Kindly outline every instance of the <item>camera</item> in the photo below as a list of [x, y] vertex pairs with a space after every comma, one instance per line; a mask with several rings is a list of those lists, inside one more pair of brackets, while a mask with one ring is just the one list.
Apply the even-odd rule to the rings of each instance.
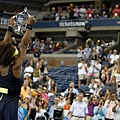
[[101, 105], [104, 103], [99, 103]]

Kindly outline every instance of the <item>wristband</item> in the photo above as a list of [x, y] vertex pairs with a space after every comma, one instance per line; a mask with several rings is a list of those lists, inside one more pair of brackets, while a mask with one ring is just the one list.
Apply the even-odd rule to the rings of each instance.
[[30, 30], [32, 30], [32, 25], [28, 24], [27, 24], [26, 28]]
[[13, 30], [13, 26], [9, 25], [7, 31], [8, 31], [12, 32]]

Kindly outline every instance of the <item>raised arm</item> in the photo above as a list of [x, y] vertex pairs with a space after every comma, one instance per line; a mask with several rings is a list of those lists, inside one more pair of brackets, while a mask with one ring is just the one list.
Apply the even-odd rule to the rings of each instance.
[[27, 45], [29, 44], [31, 35], [32, 25], [34, 25], [35, 21], [35, 18], [32, 16], [31, 16], [28, 22], [28, 25], [27, 25], [25, 33], [23, 37], [22, 36], [20, 51], [19, 52], [19, 56], [16, 58], [14, 66], [14, 74], [16, 77], [20, 77], [21, 76], [20, 72], [21, 74], [20, 70], [21, 72], [21, 67], [26, 58], [26, 53]]
[[9, 25], [6, 33], [4, 37], [4, 40], [3, 41], [7, 42], [11, 42], [11, 37], [14, 24], [14, 17], [11, 17], [9, 21]]

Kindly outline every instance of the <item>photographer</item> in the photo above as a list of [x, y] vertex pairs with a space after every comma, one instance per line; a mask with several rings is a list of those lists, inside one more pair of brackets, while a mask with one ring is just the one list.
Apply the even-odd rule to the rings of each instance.
[[118, 99], [118, 101], [114, 107], [113, 106], [112, 110], [114, 113], [114, 120], [119, 120], [120, 118], [120, 99]]
[[107, 112], [107, 108], [104, 106], [104, 102], [105, 102], [103, 98], [100, 98], [98, 102], [98, 106], [95, 106], [94, 109], [94, 115], [92, 119], [93, 120], [105, 120], [105, 116]]
[[107, 106], [107, 112], [105, 118], [105, 120], [114, 120], [114, 114], [112, 110], [112, 109], [116, 104], [117, 103], [116, 96], [115, 94], [112, 94], [112, 96], [110, 100], [106, 100], [105, 105], [106, 108]]

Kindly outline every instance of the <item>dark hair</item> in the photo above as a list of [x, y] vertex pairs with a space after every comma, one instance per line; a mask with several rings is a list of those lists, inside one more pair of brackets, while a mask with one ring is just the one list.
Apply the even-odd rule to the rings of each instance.
[[84, 98], [85, 97], [85, 93], [82, 89], [79, 93], [83, 93]]
[[105, 104], [105, 99], [102, 97], [100, 97], [98, 101], [99, 104], [100, 100], [104, 100], [103, 101]]
[[55, 87], [57, 87], [57, 84], [55, 80], [51, 80], [54, 81], [54, 85], [52, 87], [52, 85], [50, 86], [54, 89], [52, 90], [55, 91]]
[[1, 42], [0, 43], [0, 65], [4, 66], [5, 67], [9, 65], [10, 65], [10, 64], [13, 60], [14, 59], [13, 56], [15, 49], [12, 44], [13, 43], [7, 43], [3, 41]]

